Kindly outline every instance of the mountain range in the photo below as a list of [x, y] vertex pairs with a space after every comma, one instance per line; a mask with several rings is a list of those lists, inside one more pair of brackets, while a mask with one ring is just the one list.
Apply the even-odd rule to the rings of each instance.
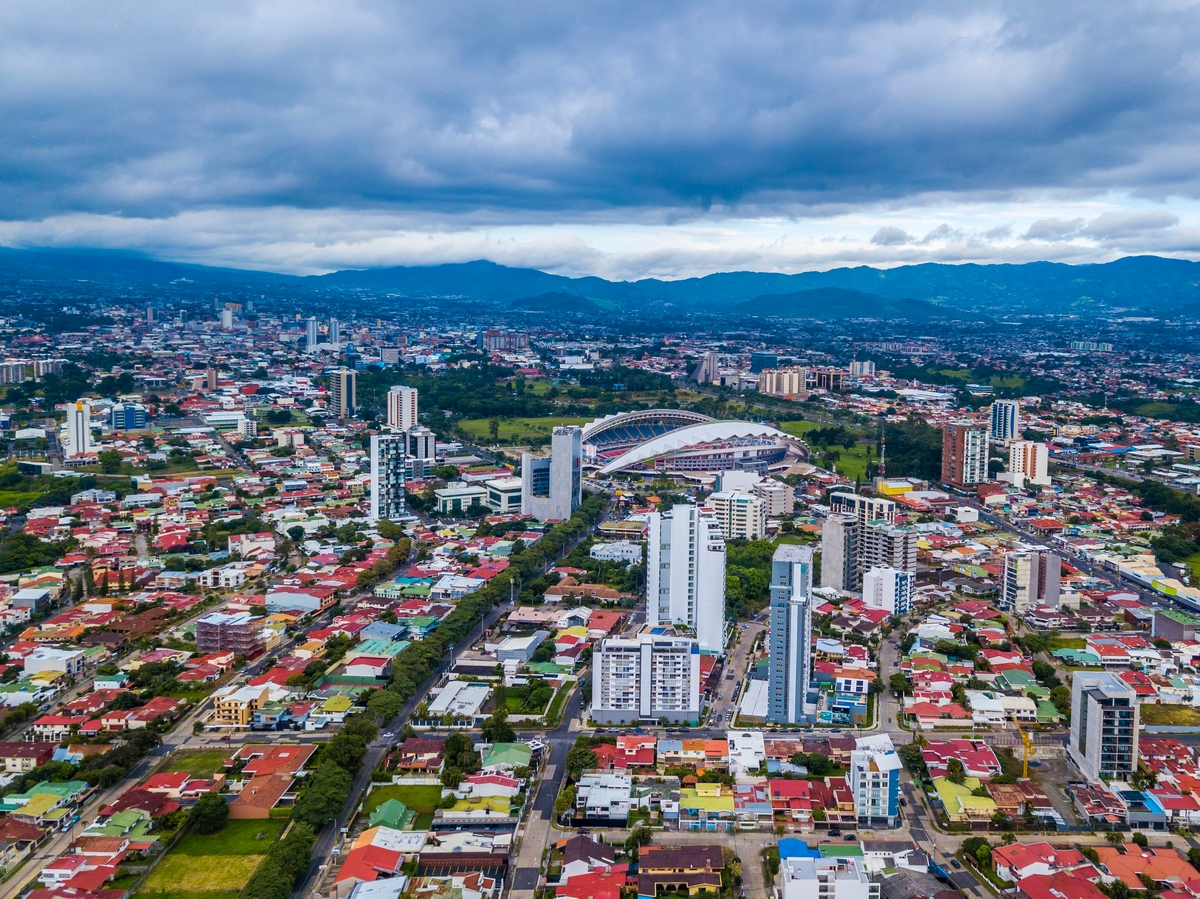
[[526, 268], [512, 268], [485, 261], [452, 264], [339, 271], [319, 276], [301, 276], [165, 262], [129, 253], [98, 251], [0, 249], [0, 281], [9, 295], [20, 285], [69, 285], [77, 295], [81, 284], [135, 286], [146, 292], [181, 282], [196, 290], [231, 291], [268, 289], [319, 293], [336, 303], [338, 293], [370, 293], [421, 300], [493, 302], [531, 311], [595, 316], [619, 310], [659, 315], [726, 312], [734, 316], [925, 318], [942, 314], [958, 317], [1056, 313], [1102, 316], [1121, 314], [1159, 316], [1194, 316], [1200, 309], [1200, 263], [1152, 256], [1126, 257], [1109, 263], [1077, 265], [1046, 262], [989, 265], [929, 263], [881, 269], [865, 266], [795, 274], [731, 272], [679, 280], [610, 281], [596, 277], [571, 278]]

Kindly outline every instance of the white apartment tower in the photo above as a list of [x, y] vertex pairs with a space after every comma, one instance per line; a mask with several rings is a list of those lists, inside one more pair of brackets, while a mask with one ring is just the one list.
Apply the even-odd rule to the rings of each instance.
[[69, 405], [66, 422], [67, 428], [67, 445], [64, 458], [75, 458], [90, 455], [94, 449], [92, 438], [90, 417], [91, 409], [90, 404], [81, 400]]
[[328, 406], [329, 413], [337, 418], [350, 418], [354, 416], [356, 408], [356, 387], [357, 371], [345, 368], [340, 368], [332, 373], [330, 380], [330, 400]]
[[689, 504], [677, 504], [668, 512], [653, 512], [648, 516], [647, 583], [647, 623], [652, 626], [685, 625], [694, 631], [701, 650], [720, 653], [724, 650], [726, 545], [714, 515]]
[[998, 479], [1021, 487], [1027, 481], [1037, 486], [1048, 486], [1052, 483], [1048, 471], [1048, 449], [1045, 443], [1020, 440], [1015, 440], [1010, 445], [1009, 462], [1008, 471], [998, 475]]
[[918, 531], [912, 528], [896, 526], [881, 520], [870, 524], [861, 530], [859, 544], [859, 574], [877, 566], [885, 566], [915, 573], [916, 569]]
[[785, 544], [778, 547], [773, 555], [770, 591], [770, 619], [767, 723], [794, 724], [808, 720], [807, 716], [817, 710], [807, 704], [811, 675], [811, 655], [813, 598], [811, 594], [814, 548]]
[[904, 615], [910, 611], [915, 587], [915, 574], [911, 571], [876, 565], [863, 575], [862, 588], [864, 602], [869, 609], [880, 609], [895, 615]]
[[1124, 780], [1138, 769], [1139, 706], [1137, 692], [1112, 672], [1075, 672], [1072, 676], [1072, 708], [1068, 753], [1086, 779], [1095, 783], [1102, 778]]
[[729, 491], [710, 494], [706, 502], [714, 511], [717, 520], [726, 539], [758, 540], [765, 536], [767, 519], [765, 504], [757, 494]]
[[1000, 605], [1021, 614], [1031, 608], [1042, 606], [1057, 608], [1060, 600], [1061, 560], [1056, 553], [1049, 551], [1010, 552], [1005, 556], [1000, 591]]
[[1020, 422], [1020, 402], [1016, 400], [1007, 400], [999, 399], [994, 401], [991, 407], [990, 426], [990, 435], [992, 440], [1007, 442], [1017, 439], [1021, 433]]
[[672, 723], [697, 723], [700, 715], [700, 649], [695, 639], [642, 632], [632, 639], [611, 638], [600, 641], [593, 658], [594, 679], [591, 716], [596, 722], [628, 725], [665, 718]]
[[821, 586], [846, 592], [857, 591], [859, 582], [858, 558], [859, 554], [860, 523], [856, 516], [849, 514], [830, 514], [822, 524], [822, 557]]
[[370, 522], [375, 523], [382, 519], [396, 520], [406, 515], [405, 500], [406, 466], [406, 437], [402, 434], [380, 434], [371, 436], [370, 445], [371, 479], [371, 489]]
[[532, 516], [541, 521], [569, 519], [582, 501], [582, 430], [577, 426], [562, 426], [553, 428], [551, 443], [551, 456], [547, 457], [524, 453], [522, 459], [522, 514]]
[[407, 431], [419, 425], [418, 404], [418, 389], [406, 386], [394, 386], [388, 391], [387, 402], [387, 423], [390, 428]]
[[308, 352], [314, 352], [319, 342], [318, 323], [316, 316], [312, 316], [306, 320], [306, 347]]
[[850, 493], [833, 493], [830, 497], [831, 513], [854, 515], [863, 527], [875, 521], [882, 520], [891, 523], [895, 521], [895, 501], [879, 497], [867, 496]]

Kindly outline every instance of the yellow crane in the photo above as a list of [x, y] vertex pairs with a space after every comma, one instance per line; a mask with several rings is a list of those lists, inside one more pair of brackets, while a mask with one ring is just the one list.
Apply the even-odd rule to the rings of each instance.
[[1023, 766], [1023, 778], [1028, 779], [1029, 775], [1029, 760], [1030, 756], [1035, 754], [1035, 749], [1029, 736], [1021, 726], [1015, 715], [1010, 712], [1009, 716], [1013, 723], [1015, 728], [1020, 736], [1024, 747]]

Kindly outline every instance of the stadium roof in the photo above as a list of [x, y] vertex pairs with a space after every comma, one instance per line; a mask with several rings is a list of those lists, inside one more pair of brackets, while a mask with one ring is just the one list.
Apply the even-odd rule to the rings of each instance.
[[600, 470], [600, 474], [610, 474], [672, 452], [707, 443], [742, 438], [777, 438], [788, 443], [797, 443], [796, 438], [770, 426], [742, 421], [711, 421], [676, 429], [637, 446], [603, 466]]

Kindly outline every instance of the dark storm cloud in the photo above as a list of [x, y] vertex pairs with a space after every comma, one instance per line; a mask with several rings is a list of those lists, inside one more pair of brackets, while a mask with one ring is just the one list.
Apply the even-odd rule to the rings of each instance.
[[480, 221], [562, 221], [607, 214], [623, 220], [688, 216], [715, 206], [759, 213], [859, 204], [938, 192], [966, 196], [1051, 188], [1087, 193], [1124, 189], [1147, 196], [1196, 195], [1200, 79], [1193, 51], [1200, 37], [1196, 10], [1174, 3], [697, 2], [574, 4], [525, 0], [520, 3], [19, 3], [0, 6], [0, 219], [25, 219], [69, 212], [162, 216], [189, 210], [236, 207], [373, 208]]

